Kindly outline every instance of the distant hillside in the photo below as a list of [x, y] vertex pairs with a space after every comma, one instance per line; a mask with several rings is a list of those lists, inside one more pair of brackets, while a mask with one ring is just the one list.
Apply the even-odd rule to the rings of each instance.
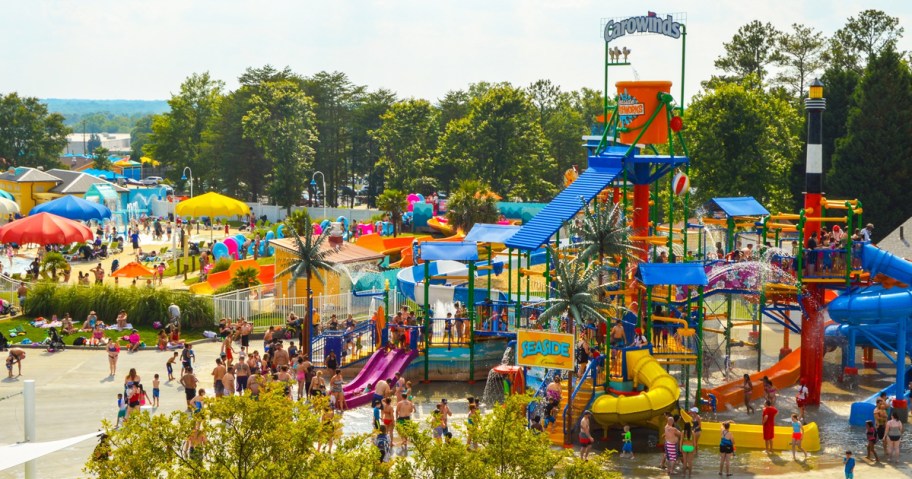
[[125, 115], [129, 116], [161, 113], [169, 111], [169, 107], [166, 101], [162, 100], [104, 100], [82, 99], [52, 99], [40, 100], [48, 105], [48, 109], [53, 112], [57, 112], [68, 117], [97, 113], [107, 113], [113, 115]]

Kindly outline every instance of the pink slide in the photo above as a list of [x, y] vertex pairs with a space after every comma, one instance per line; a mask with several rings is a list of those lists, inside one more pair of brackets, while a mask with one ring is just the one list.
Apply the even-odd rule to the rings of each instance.
[[[393, 378], [396, 372], [402, 372], [417, 355], [417, 351], [404, 352], [400, 350], [393, 350], [389, 351], [379, 350], [372, 356], [354, 379], [343, 387], [347, 408], [352, 408], [370, 404], [373, 394], [373, 385], [379, 380]], [[371, 391], [364, 392], [367, 385], [371, 385]]]

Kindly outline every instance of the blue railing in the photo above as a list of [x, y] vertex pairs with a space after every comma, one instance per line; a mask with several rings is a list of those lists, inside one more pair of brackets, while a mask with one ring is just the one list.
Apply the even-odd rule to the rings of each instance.
[[330, 351], [334, 351], [339, 359], [339, 366], [346, 366], [367, 359], [376, 349], [376, 333], [373, 321], [368, 320], [356, 323], [352, 331], [348, 332], [344, 330], [334, 330], [324, 331], [311, 340], [312, 352], [312, 361], [316, 364], [322, 364]]
[[604, 364], [604, 356], [600, 356], [595, 360], [590, 360], [584, 372], [576, 386], [568, 397], [568, 401], [564, 408], [562, 415], [564, 432], [565, 437], [569, 437], [579, 419], [572, 425], [568, 423], [567, 419], [577, 395], [590, 376], [592, 380], [591, 387], [594, 396], [597, 380], [598, 368]]

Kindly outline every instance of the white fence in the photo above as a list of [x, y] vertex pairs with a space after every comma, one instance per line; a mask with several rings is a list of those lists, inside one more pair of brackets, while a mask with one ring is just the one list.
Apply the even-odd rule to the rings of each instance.
[[[283, 325], [290, 312], [302, 318], [306, 317], [307, 297], [283, 297], [280, 283], [275, 283], [218, 295], [213, 297], [215, 319], [226, 318], [237, 319], [243, 317], [253, 322], [255, 328], [262, 329], [275, 325]], [[314, 306], [320, 315], [321, 323], [327, 324], [334, 313], [340, 323], [350, 314], [358, 321], [369, 319], [383, 302], [381, 291], [360, 293], [357, 297], [353, 294], [323, 295], [314, 297]], [[395, 291], [390, 291], [390, 308], [394, 310], [396, 297]]]
[[[307, 210], [312, 219], [321, 219], [325, 218], [334, 219], [342, 216], [350, 220], [365, 221], [376, 215], [381, 214], [381, 211], [373, 209], [326, 208], [318, 207], [302, 207], [298, 206], [291, 209], [291, 211], [302, 210]], [[253, 213], [257, 219], [265, 215], [270, 222], [279, 222], [287, 216], [287, 210], [281, 206], [252, 203], [247, 203]]]

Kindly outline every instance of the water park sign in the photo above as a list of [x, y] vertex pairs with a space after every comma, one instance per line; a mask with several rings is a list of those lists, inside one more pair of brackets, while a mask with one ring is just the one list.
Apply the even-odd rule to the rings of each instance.
[[660, 34], [675, 39], [681, 38], [683, 24], [675, 20], [675, 18], [670, 13], [663, 19], [654, 12], [649, 12], [644, 16], [631, 17], [623, 19], [608, 19], [604, 26], [604, 39], [606, 43], [626, 35], [641, 34]]
[[520, 330], [517, 334], [518, 351], [517, 356], [517, 364], [530, 367], [545, 367], [551, 369], [573, 370], [574, 366], [573, 348], [574, 344], [573, 335], [568, 334], [539, 331]]

